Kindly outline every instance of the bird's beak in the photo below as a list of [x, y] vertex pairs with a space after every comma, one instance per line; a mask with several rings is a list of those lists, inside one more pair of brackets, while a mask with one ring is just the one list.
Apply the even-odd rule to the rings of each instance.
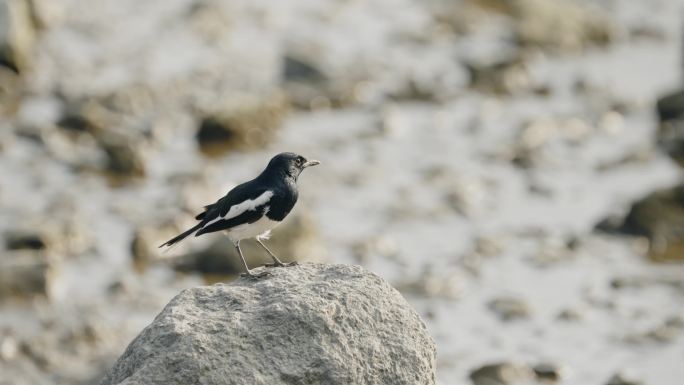
[[302, 167], [305, 168], [312, 166], [319, 165], [320, 163], [320, 161], [316, 160], [309, 160], [303, 164]]

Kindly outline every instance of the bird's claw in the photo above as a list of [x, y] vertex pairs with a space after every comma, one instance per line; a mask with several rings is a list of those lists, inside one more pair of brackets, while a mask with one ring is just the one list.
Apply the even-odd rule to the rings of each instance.
[[255, 274], [250, 272], [242, 273], [239, 275], [242, 277], [254, 279], [258, 279], [266, 277], [272, 275], [268, 272], [264, 271], [264, 272], [257, 273]]
[[297, 266], [298, 264], [297, 260], [292, 262], [286, 263], [278, 262], [270, 263], [263, 265], [266, 267], [286, 267]]

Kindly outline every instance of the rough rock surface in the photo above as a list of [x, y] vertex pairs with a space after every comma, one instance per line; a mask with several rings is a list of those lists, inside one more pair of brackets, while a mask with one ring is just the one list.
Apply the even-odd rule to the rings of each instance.
[[424, 324], [399, 293], [385, 281], [357, 266], [313, 264], [305, 264], [296, 267], [268, 269], [273, 275], [258, 281], [242, 278], [231, 283], [188, 289], [176, 296], [146, 329], [136, 337], [103, 380], [102, 384], [359, 384], [435, 384], [435, 345]]

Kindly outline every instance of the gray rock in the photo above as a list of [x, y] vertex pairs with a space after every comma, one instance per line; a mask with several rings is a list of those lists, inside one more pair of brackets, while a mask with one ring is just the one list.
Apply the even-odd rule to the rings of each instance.
[[176, 296], [146, 329], [136, 337], [103, 380], [101, 385], [116, 384], [320, 384], [435, 384], [435, 346], [418, 314], [411, 308], [402, 296], [385, 281], [357, 266], [306, 264], [294, 267], [269, 269], [272, 275], [260, 280], [239, 279], [231, 283], [188, 289]]

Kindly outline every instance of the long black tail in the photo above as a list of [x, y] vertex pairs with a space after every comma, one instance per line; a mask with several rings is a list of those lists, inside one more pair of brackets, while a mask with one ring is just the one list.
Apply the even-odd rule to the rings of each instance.
[[181, 241], [185, 238], [190, 235], [194, 232], [201, 228], [202, 224], [202, 221], [195, 226], [189, 229], [175, 237], [171, 239], [159, 246], [159, 248], [166, 246], [171, 246]]

